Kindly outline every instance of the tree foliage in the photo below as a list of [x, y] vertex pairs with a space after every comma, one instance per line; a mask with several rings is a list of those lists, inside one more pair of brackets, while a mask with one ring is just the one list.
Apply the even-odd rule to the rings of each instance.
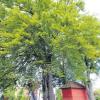
[[[83, 76], [86, 69], [87, 68], [85, 64], [84, 58], [86, 57], [92, 60], [94, 60], [100, 56], [100, 39], [98, 38], [100, 29], [100, 22], [94, 17], [89, 15], [83, 14], [80, 13], [83, 12], [84, 4], [81, 0], [49, 0], [1, 0], [0, 3], [0, 9], [2, 9], [2, 12], [0, 12], [0, 56], [1, 58], [6, 55], [11, 55], [14, 61], [15, 67], [16, 65], [18, 69], [19, 67], [19, 72], [25, 72], [27, 68], [32, 69], [32, 66], [35, 66], [36, 68], [40, 68], [40, 67], [46, 71], [49, 69], [50, 72], [60, 77], [65, 77], [69, 80], [73, 77], [74, 80], [78, 79], [85, 80]], [[47, 68], [46, 64], [50, 64], [50, 68]], [[0, 67], [2, 68], [2, 64]], [[71, 74], [69, 73], [72, 72]]]

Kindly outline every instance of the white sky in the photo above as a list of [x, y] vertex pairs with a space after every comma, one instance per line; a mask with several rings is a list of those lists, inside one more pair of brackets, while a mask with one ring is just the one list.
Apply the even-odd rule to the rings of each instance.
[[91, 77], [93, 85], [93, 90], [100, 89], [100, 75], [97, 76], [96, 74], [91, 74]]
[[[98, 18], [100, 19], [100, 0], [84, 0], [85, 2], [85, 9], [89, 14], [94, 15]], [[93, 81], [93, 84], [94, 90], [99, 88], [100, 90], [100, 76], [97, 77], [94, 73], [93, 75], [92, 73], [91, 78], [96, 81]]]
[[100, 0], [84, 0], [85, 2], [85, 8], [89, 13], [94, 15], [98, 17], [99, 19], [100, 17]]

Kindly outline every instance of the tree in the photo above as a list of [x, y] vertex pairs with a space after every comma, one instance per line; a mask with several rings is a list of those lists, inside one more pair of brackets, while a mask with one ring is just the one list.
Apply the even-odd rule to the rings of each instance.
[[[99, 45], [100, 41], [97, 37], [99, 34], [99, 27], [100, 25], [96, 18], [93, 17], [80, 14], [80, 11], [84, 10], [83, 9], [83, 2], [80, 0], [77, 1], [73, 0], [62, 0], [58, 1], [46, 0], [34, 0], [36, 1], [31, 0], [25, 1], [27, 0], [19, 0], [9, 3], [5, 0], [1, 1], [1, 3], [5, 4], [8, 13], [4, 19], [2, 19], [0, 24], [2, 27], [0, 33], [0, 39], [3, 41], [0, 41], [0, 54], [1, 56], [5, 56], [7, 54], [11, 54], [15, 61], [18, 68], [19, 66], [19, 68], [20, 73], [25, 72], [27, 65], [28, 64], [32, 65], [36, 65], [37, 68], [41, 68], [43, 72], [43, 86], [44, 98], [50, 97], [54, 97], [55, 96], [49, 96], [54, 94], [49, 94], [49, 93], [53, 93], [52, 90], [52, 74], [55, 74], [55, 70], [59, 69], [61, 72], [61, 66], [64, 71], [60, 73], [62, 73], [66, 76], [67, 75], [66, 71], [68, 71], [68, 66], [71, 71], [72, 71], [75, 76], [74, 80], [75, 79], [80, 79], [84, 80], [84, 77], [78, 77], [79, 75], [83, 76], [85, 71], [87, 68], [85, 64], [84, 58], [86, 57], [94, 60], [95, 58], [99, 56]], [[58, 65], [54, 62], [58, 62], [59, 61], [59, 67], [60, 68], [54, 67]], [[53, 98], [49, 98], [48, 100], [53, 100]], [[50, 89], [51, 86], [51, 91]]]
[[97, 91], [96, 89], [94, 93], [96, 97], [96, 100], [100, 100], [100, 95], [99, 97], [100, 93], [100, 90], [98, 89]]

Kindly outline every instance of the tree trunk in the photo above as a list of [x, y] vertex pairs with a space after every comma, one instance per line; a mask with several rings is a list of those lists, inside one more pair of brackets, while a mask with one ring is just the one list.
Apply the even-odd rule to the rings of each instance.
[[93, 93], [92, 84], [93, 83], [89, 82], [88, 87], [89, 99], [90, 100], [95, 100], [94, 94]]
[[50, 73], [48, 73], [47, 82], [48, 94], [48, 100], [55, 100], [55, 97], [53, 89], [52, 80], [52, 74]]
[[87, 87], [89, 100], [95, 100], [95, 96], [94, 96], [92, 83], [90, 78], [90, 74], [87, 70], [88, 83]]
[[33, 91], [30, 91], [30, 100], [37, 100], [35, 95]]
[[92, 64], [91, 61], [91, 59], [88, 59], [85, 55], [84, 62], [85, 60], [85, 64], [87, 68], [87, 73], [86, 71], [87, 75], [88, 82], [87, 86], [88, 96], [89, 100], [95, 100], [94, 93], [93, 92], [91, 78], [90, 77]]
[[54, 91], [53, 91], [52, 78], [52, 74], [48, 73], [47, 74], [43, 73], [42, 87], [43, 91], [43, 100], [55, 100]]
[[43, 100], [48, 100], [48, 95], [47, 84], [46, 79], [47, 81], [47, 77], [43, 71], [42, 75], [43, 73], [42, 78], [42, 86], [43, 96]]

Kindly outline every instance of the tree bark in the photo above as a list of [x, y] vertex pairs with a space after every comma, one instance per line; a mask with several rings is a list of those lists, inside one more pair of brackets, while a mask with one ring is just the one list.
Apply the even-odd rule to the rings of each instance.
[[47, 74], [43, 73], [42, 87], [43, 91], [43, 100], [55, 100], [55, 97], [53, 89], [52, 80], [52, 74], [48, 72]]
[[86, 71], [87, 75], [88, 82], [87, 86], [88, 96], [89, 100], [95, 100], [95, 96], [94, 96], [92, 84], [91, 79], [90, 77], [92, 64], [90, 59], [88, 59], [85, 55], [84, 62], [85, 60], [85, 64], [87, 68], [87, 73]]
[[42, 86], [43, 96], [43, 100], [48, 100], [48, 96], [47, 85], [46, 81], [47, 79], [46, 80], [47, 77], [43, 71], [42, 75], [43, 73], [42, 78]]
[[48, 100], [55, 100], [55, 97], [53, 89], [52, 80], [52, 74], [50, 73], [48, 73], [47, 82], [48, 94]]
[[90, 74], [87, 70], [88, 83], [87, 88], [88, 92], [88, 96], [89, 100], [95, 100], [95, 96], [94, 96], [92, 83], [90, 78]]
[[30, 100], [37, 100], [35, 95], [33, 91], [30, 91]]

